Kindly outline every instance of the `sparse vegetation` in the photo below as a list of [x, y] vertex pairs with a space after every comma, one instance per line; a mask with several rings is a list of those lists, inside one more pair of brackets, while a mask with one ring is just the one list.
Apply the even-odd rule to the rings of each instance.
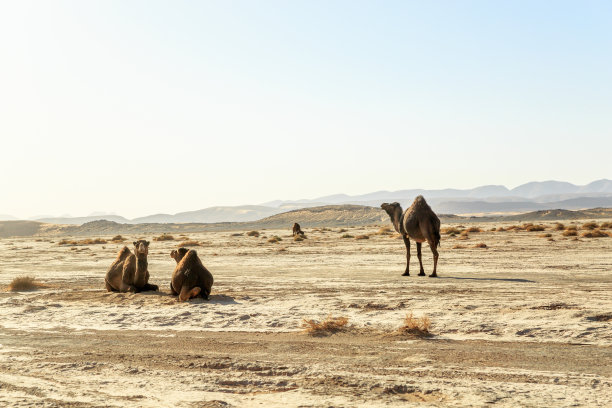
[[600, 229], [608, 229], [612, 228], [612, 222], [604, 222], [600, 225]]
[[341, 238], [346, 238], [344, 239], [353, 238], [353, 236], [347, 233], [346, 233], [342, 235]]
[[415, 318], [411, 311], [406, 317], [401, 327], [396, 331], [403, 335], [409, 335], [421, 337], [429, 337], [433, 334], [430, 333], [431, 321], [427, 316], [423, 316], [420, 318]]
[[461, 233], [463, 231], [459, 229], [454, 227], [443, 228], [442, 231], [444, 233], [453, 236]]
[[315, 335], [330, 334], [345, 329], [348, 323], [349, 319], [346, 317], [339, 317], [335, 318], [330, 315], [328, 315], [326, 319], [322, 321], [317, 321], [313, 319], [307, 320], [308, 319], [303, 319], [301, 326], [308, 334]]
[[390, 235], [392, 234], [392, 230], [390, 227], [386, 226], [385, 227], [381, 227], [376, 233], [376, 235]]
[[544, 233], [546, 234], [541, 234], [537, 236], [543, 238], [548, 238], [552, 237], [552, 234], [548, 233]]
[[355, 239], [358, 240], [362, 240], [369, 239], [369, 235], [362, 234], [364, 235], [359, 235], [355, 236]]
[[166, 233], [164, 233], [157, 237], [154, 237], [153, 240], [156, 241], [170, 241], [175, 240], [174, 236], [171, 235]]
[[611, 237], [607, 234], [609, 233], [604, 232], [599, 229], [594, 229], [594, 230], [583, 232], [580, 237], [589, 238]]
[[588, 222], [584, 224], [583, 223], [582, 228], [585, 229], [590, 230], [594, 230], [599, 228], [599, 226], [597, 223], [593, 222]]
[[578, 234], [576, 229], [566, 229], [562, 234], [563, 236], [568, 237], [573, 236], [577, 236]]
[[203, 245], [198, 241], [194, 240], [187, 240], [182, 242], [181, 242], [177, 245], [180, 247], [199, 246]]
[[269, 243], [277, 243], [283, 240], [282, 239], [282, 238], [276, 235], [271, 237], [266, 241]]
[[347, 232], [347, 229], [342, 228], [338, 230], [338, 233], [342, 233]]
[[126, 240], [126, 238], [125, 238], [120, 235], [115, 235], [110, 241], [114, 243], [122, 242]]
[[523, 229], [529, 232], [538, 232], [543, 231], [547, 228], [544, 225], [538, 224], [537, 225], [529, 223], [530, 224], [525, 224], [523, 225]]
[[247, 234], [247, 236], [254, 237], [259, 237], [260, 233], [257, 231], [249, 231]]
[[482, 229], [481, 229], [477, 227], [470, 227], [465, 230], [466, 231], [469, 233], [475, 233], [482, 232]]
[[489, 247], [484, 243], [479, 243], [475, 245], [474, 248], [481, 248], [486, 249]]
[[92, 238], [94, 239], [88, 238], [90, 239], [84, 239], [79, 241], [75, 240], [73, 240], [63, 239], [58, 242], [58, 245], [63, 246], [70, 246], [87, 245], [106, 244], [107, 242], [106, 240], [99, 238]]
[[555, 230], [558, 231], [563, 231], [565, 229], [565, 225], [562, 223], [556, 223], [554, 227]]
[[34, 277], [28, 276], [20, 276], [22, 277], [17, 277], [12, 280], [8, 286], [8, 291], [27, 291], [34, 290], [42, 288], [47, 286], [37, 281]]

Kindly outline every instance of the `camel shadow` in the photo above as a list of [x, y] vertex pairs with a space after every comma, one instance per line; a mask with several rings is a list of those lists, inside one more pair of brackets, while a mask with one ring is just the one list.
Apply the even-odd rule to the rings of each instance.
[[463, 277], [459, 277], [446, 276], [442, 277], [438, 277], [438, 279], [443, 279], [466, 280], [489, 281], [502, 281], [506, 282], [525, 283], [538, 283], [535, 281], [526, 279], [512, 278], [485, 278]]
[[214, 294], [210, 295], [208, 300], [204, 300], [204, 299], [200, 297], [188, 300], [190, 303], [199, 304], [199, 303], [206, 304], [218, 304], [223, 305], [238, 304], [234, 298], [230, 296], [221, 294]]

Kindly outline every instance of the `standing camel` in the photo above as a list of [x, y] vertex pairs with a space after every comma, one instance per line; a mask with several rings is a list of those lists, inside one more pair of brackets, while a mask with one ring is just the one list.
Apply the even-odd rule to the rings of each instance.
[[403, 213], [400, 204], [396, 202], [390, 203], [382, 203], [381, 208], [385, 210], [390, 217], [396, 231], [401, 234], [406, 247], [406, 252], [407, 264], [403, 276], [409, 276], [410, 248], [410, 238], [416, 241], [417, 253], [420, 266], [420, 271], [419, 276], [425, 276], [422, 260], [421, 249], [422, 242], [427, 241], [433, 254], [434, 260], [434, 266], [433, 271], [430, 277], [437, 277], [437, 269], [438, 253], [437, 248], [440, 244], [440, 220], [420, 194], [415, 199], [411, 206]]

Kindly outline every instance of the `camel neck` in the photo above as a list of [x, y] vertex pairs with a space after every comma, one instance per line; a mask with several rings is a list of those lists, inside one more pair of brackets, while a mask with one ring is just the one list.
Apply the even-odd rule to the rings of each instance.
[[148, 261], [146, 257], [146, 256], [141, 258], [139, 257], [137, 257], [137, 271], [143, 272], [147, 270], [148, 266]]

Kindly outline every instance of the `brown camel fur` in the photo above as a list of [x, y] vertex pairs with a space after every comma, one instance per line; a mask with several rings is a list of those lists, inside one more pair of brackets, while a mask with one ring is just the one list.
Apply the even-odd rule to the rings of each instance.
[[300, 226], [298, 223], [294, 223], [293, 228], [293, 236], [300, 236], [304, 237], [305, 235]]
[[421, 243], [427, 241], [433, 254], [434, 260], [434, 266], [433, 271], [430, 277], [437, 277], [437, 269], [438, 253], [437, 248], [440, 244], [440, 220], [426, 202], [424, 198], [419, 195], [415, 199], [412, 205], [403, 214], [400, 204], [396, 202], [390, 203], [383, 203], [381, 206], [389, 215], [396, 231], [402, 235], [406, 248], [407, 265], [403, 276], [409, 276], [410, 248], [410, 238], [416, 241], [417, 253], [420, 266], [420, 271], [419, 276], [425, 276], [422, 260], [421, 251]]
[[171, 252], [171, 256], [177, 263], [172, 278], [170, 288], [173, 296], [179, 295], [179, 301], [185, 301], [198, 296], [202, 296], [205, 300], [209, 298], [214, 280], [212, 274], [204, 267], [195, 250], [189, 250], [182, 247], [177, 250]]
[[145, 240], [134, 241], [134, 253], [132, 253], [127, 246], [123, 247], [108, 271], [105, 278], [105, 283], [107, 291], [124, 292], [158, 291], [158, 286], [148, 283], [149, 277], [147, 255], [150, 242]]

